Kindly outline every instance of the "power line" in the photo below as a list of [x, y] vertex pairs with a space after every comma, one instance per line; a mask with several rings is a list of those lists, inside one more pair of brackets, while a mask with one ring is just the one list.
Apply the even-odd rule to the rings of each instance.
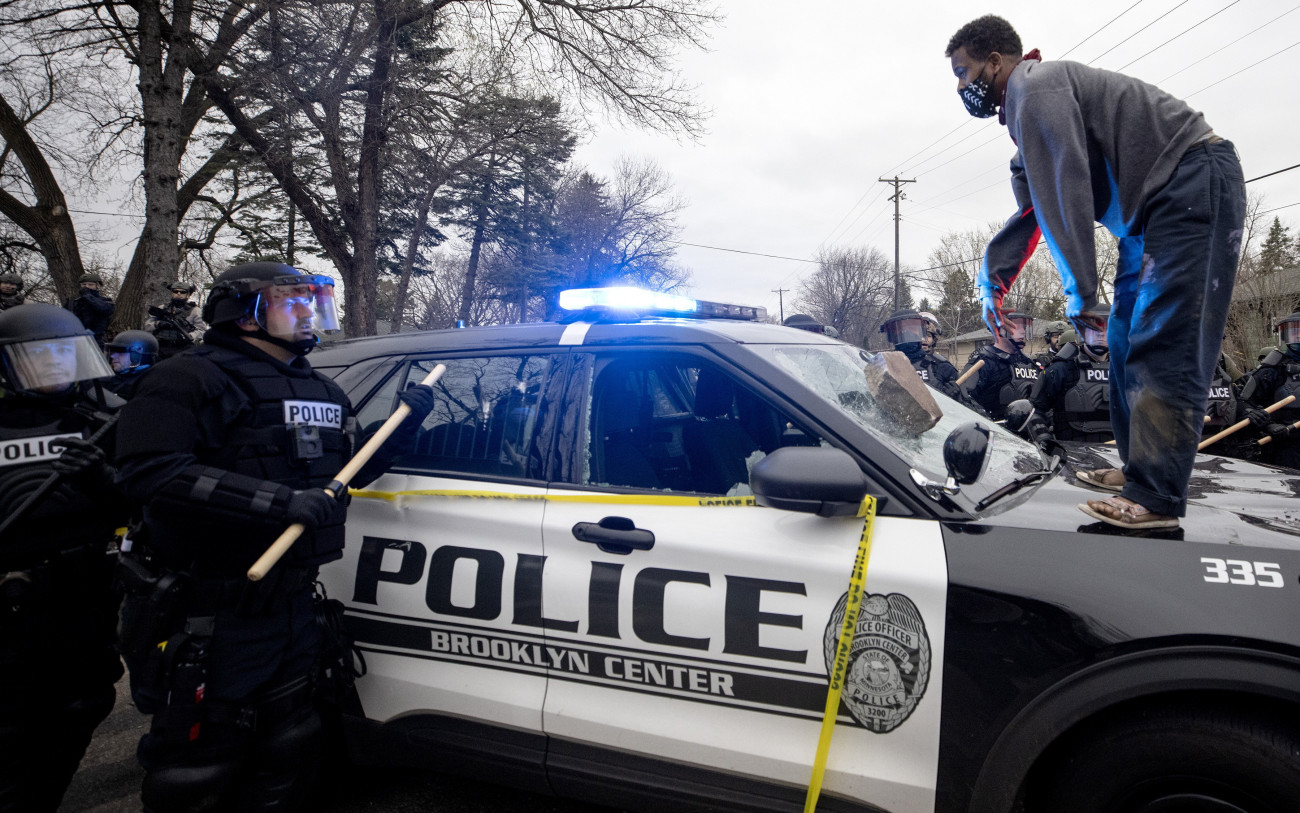
[[1133, 4], [1078, 43], [1060, 55], [1059, 59], [1063, 59], [1069, 54], [1090, 40], [1095, 36], [1142, 3], [1145, 0], [1138, 0]]
[[807, 263], [817, 264], [817, 260], [776, 255], [737, 249], [727, 248], [680, 241], [671, 240], [667, 242], [675, 244], [726, 252], [776, 259]]
[[1172, 13], [1186, 4], [1189, 0], [1183, 0], [1178, 5], [1169, 10], [1121, 41], [1097, 56], [1090, 60], [1088, 64], [1095, 62], [1129, 41]]
[[1243, 183], [1249, 183], [1293, 170], [1300, 168], [1300, 163], [1292, 166], [1252, 178]]
[[1264, 58], [1218, 80], [1183, 98], [1190, 98], [1223, 82], [1270, 59], [1279, 55], [1290, 49], [1300, 45], [1300, 40]]
[[1161, 44], [1134, 59], [1117, 69], [1121, 71], [1185, 35], [1196, 28], [1240, 2], [1240, 0], [1232, 0], [1234, 1], [1213, 13]]
[[1156, 83], [1162, 85], [1169, 80], [1208, 59], [1245, 38], [1271, 25], [1278, 20], [1300, 9], [1300, 4], [1244, 34], [1232, 41], [1186, 66]]

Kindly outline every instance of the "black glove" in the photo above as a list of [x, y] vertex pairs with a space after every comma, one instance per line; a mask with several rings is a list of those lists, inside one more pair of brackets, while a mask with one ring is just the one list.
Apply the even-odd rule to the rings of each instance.
[[50, 463], [51, 467], [63, 476], [88, 475], [105, 475], [109, 470], [104, 450], [83, 438], [62, 438], [50, 442], [49, 449], [64, 448], [64, 452]]
[[398, 400], [410, 408], [410, 415], [407, 420], [417, 424], [422, 423], [427, 416], [431, 413], [436, 404], [436, 394], [431, 386], [413, 383], [399, 393]]
[[1266, 431], [1268, 426], [1274, 422], [1272, 415], [1263, 409], [1256, 407], [1246, 407], [1245, 414], [1253, 426], [1259, 429]]
[[306, 489], [295, 491], [285, 510], [285, 516], [289, 521], [303, 524], [307, 530], [314, 529], [323, 525], [338, 524], [342, 518], [338, 515], [346, 509], [337, 499], [321, 489]]
[[1270, 423], [1262, 429], [1266, 433], [1275, 441], [1282, 441], [1290, 438], [1297, 429], [1290, 424], [1276, 423]]

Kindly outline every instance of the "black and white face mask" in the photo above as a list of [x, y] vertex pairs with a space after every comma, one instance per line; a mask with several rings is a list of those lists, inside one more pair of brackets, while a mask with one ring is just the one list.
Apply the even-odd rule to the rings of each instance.
[[997, 101], [994, 97], [994, 93], [992, 83], [981, 76], [965, 84], [967, 85], [958, 91], [964, 105], [969, 114], [978, 118], [989, 118], [997, 114]]

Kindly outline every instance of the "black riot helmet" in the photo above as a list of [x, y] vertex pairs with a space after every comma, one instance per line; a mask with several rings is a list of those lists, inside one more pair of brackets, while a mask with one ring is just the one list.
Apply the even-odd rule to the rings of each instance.
[[1286, 346], [1290, 355], [1300, 358], [1300, 312], [1296, 312], [1278, 320], [1274, 329], [1279, 334], [1281, 343]]
[[11, 272], [0, 274], [0, 284], [11, 284], [16, 286], [17, 291], [22, 291], [24, 284], [23, 278], [18, 274]]
[[919, 349], [928, 336], [929, 332], [926, 320], [915, 310], [906, 309], [895, 311], [881, 324], [880, 331], [886, 334], [887, 340], [899, 350], [905, 352]]
[[809, 315], [803, 314], [793, 314], [784, 320], [783, 325], [818, 333], [824, 332], [824, 326]]
[[248, 335], [266, 340], [304, 356], [318, 343], [314, 331], [331, 333], [339, 329], [334, 297], [334, 280], [329, 276], [308, 274], [286, 264], [270, 261], [261, 261], [232, 267], [218, 277], [203, 308], [203, 319], [214, 327], [230, 326], [245, 316], [253, 317], [259, 329]]
[[113, 376], [91, 331], [87, 330], [76, 316], [66, 309], [49, 304], [33, 303], [20, 305], [0, 312], [0, 359], [5, 387], [15, 393], [60, 394], [77, 382]]
[[184, 293], [191, 296], [196, 290], [196, 286], [192, 283], [182, 280], [178, 280], [168, 285], [167, 290], [178, 293]]
[[[159, 343], [152, 333], [140, 330], [129, 330], [118, 333], [105, 347], [115, 372], [120, 374], [137, 370], [156, 363], [159, 351]], [[121, 360], [113, 358], [120, 354], [127, 357]]]

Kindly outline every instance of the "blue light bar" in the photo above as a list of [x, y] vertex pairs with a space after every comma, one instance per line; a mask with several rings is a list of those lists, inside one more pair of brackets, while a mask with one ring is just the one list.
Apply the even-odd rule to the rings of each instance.
[[604, 288], [569, 289], [561, 292], [558, 302], [561, 308], [567, 310], [584, 310], [590, 308], [605, 308], [633, 310], [639, 312], [674, 313], [694, 313], [698, 309], [695, 300], [677, 295], [655, 292], [632, 287], [610, 287]]
[[642, 316], [668, 316], [754, 320], [766, 320], [767, 313], [765, 308], [697, 300], [677, 295], [650, 291], [632, 287], [566, 289], [559, 294], [559, 306], [568, 311], [580, 311], [594, 309], [630, 311]]

